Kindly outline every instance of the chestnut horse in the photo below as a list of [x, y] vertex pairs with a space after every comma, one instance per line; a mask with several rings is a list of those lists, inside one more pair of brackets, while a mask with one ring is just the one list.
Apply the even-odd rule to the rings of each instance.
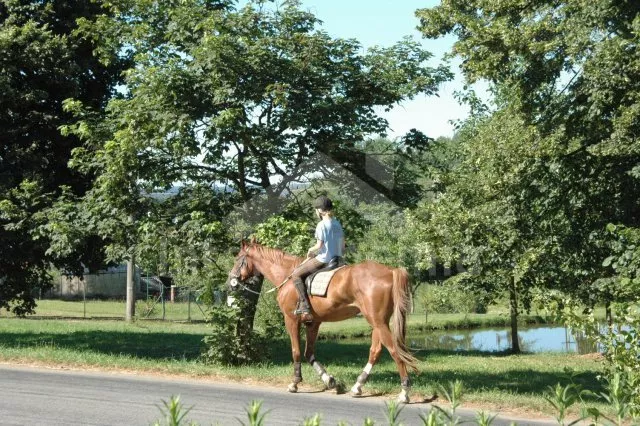
[[[373, 328], [368, 362], [351, 390], [353, 395], [360, 395], [372, 368], [380, 357], [384, 344], [398, 367], [402, 389], [397, 399], [401, 403], [408, 403], [411, 383], [407, 372], [408, 368], [416, 371], [417, 360], [405, 347], [405, 335], [406, 315], [410, 297], [407, 271], [402, 268], [391, 268], [375, 262], [368, 262], [347, 266], [337, 271], [331, 280], [326, 297], [310, 296], [311, 308], [315, 321], [306, 325], [306, 345], [304, 356], [320, 376], [327, 388], [335, 388], [335, 380], [315, 358], [314, 353], [320, 323], [345, 320], [361, 313]], [[290, 392], [297, 392], [297, 385], [302, 381], [299, 330], [302, 323], [294, 313], [298, 300], [298, 295], [290, 278], [292, 272], [304, 259], [290, 255], [279, 250], [263, 246], [254, 242], [249, 243], [243, 242], [228, 280], [231, 290], [244, 286], [244, 281], [253, 276], [264, 276], [275, 285], [282, 283], [277, 296], [279, 306], [284, 315], [285, 323], [291, 341], [294, 370], [293, 382], [287, 387]], [[388, 326], [393, 315], [393, 332]]]

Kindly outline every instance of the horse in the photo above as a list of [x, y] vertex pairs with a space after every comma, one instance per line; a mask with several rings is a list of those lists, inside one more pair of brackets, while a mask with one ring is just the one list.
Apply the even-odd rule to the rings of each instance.
[[[410, 298], [408, 274], [404, 268], [392, 268], [376, 262], [367, 261], [353, 265], [348, 265], [336, 271], [332, 279], [325, 297], [309, 296], [314, 321], [306, 324], [306, 342], [304, 357], [320, 377], [328, 390], [337, 386], [334, 377], [328, 374], [324, 366], [317, 361], [314, 354], [316, 340], [321, 323], [340, 321], [351, 318], [360, 313], [372, 327], [371, 341], [368, 362], [351, 389], [352, 396], [362, 396], [362, 389], [382, 352], [382, 346], [386, 347], [396, 364], [400, 378], [401, 390], [397, 398], [398, 403], [409, 403], [411, 383], [408, 371], [417, 372], [417, 360], [405, 346], [406, 319]], [[277, 301], [284, 316], [285, 325], [290, 338], [294, 370], [293, 379], [286, 389], [295, 394], [302, 379], [301, 367], [300, 334], [301, 321], [294, 312], [298, 301], [298, 295], [290, 278], [294, 268], [301, 264], [303, 258], [290, 255], [280, 250], [260, 245], [254, 241], [248, 242], [243, 241], [228, 279], [229, 288], [233, 290], [244, 286], [244, 282], [252, 277], [263, 276], [275, 285], [282, 283], [278, 288]], [[392, 329], [388, 326], [393, 315]]]

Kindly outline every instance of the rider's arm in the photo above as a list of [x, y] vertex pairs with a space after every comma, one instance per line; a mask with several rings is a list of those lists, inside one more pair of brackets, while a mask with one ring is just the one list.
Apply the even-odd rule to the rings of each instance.
[[321, 240], [316, 240], [316, 244], [308, 250], [307, 255], [307, 257], [314, 257], [317, 252], [317, 251], [323, 247], [323, 241]]

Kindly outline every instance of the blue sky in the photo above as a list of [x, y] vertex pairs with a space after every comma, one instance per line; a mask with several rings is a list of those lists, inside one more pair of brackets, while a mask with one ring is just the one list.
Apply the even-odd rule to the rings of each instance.
[[[439, 0], [302, 0], [302, 7], [323, 21], [322, 28], [334, 37], [355, 38], [366, 48], [376, 45], [389, 46], [406, 36], [412, 36], [434, 55], [434, 66], [451, 48], [454, 40], [453, 36], [435, 40], [424, 39], [416, 28], [419, 22], [415, 15], [416, 9], [432, 7], [438, 4]], [[468, 111], [466, 107], [460, 106], [454, 98], [453, 93], [462, 87], [462, 80], [457, 70], [457, 66], [453, 64], [452, 69], [456, 74], [456, 79], [443, 85], [439, 91], [439, 97], [419, 96], [413, 100], [406, 101], [389, 112], [382, 114], [390, 123], [390, 137], [401, 136], [414, 127], [431, 137], [453, 136], [453, 127], [449, 121], [466, 117]]]

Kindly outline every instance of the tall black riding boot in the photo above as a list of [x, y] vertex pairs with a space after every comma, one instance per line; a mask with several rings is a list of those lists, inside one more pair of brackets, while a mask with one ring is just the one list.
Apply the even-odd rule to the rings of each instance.
[[310, 302], [309, 302], [304, 283], [301, 279], [294, 279], [294, 285], [298, 293], [299, 299], [299, 309], [294, 313], [300, 315], [302, 321], [306, 323], [312, 322], [314, 318], [310, 311]]

